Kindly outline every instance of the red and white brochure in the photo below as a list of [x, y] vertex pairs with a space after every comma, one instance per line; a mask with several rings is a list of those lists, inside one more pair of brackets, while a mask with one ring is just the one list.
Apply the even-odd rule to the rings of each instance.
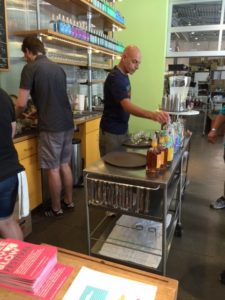
[[0, 286], [8, 288], [15, 291], [36, 297], [47, 300], [52, 300], [55, 296], [74, 268], [69, 266], [65, 266], [61, 264], [57, 263], [57, 247], [46, 245], [39, 245], [12, 239], [0, 239]]
[[44, 282], [43, 282], [41, 287], [35, 292], [30, 292], [14, 287], [9, 286], [5, 284], [0, 283], [0, 286], [11, 290], [17, 292], [27, 295], [29, 295], [39, 299], [48, 300], [53, 300], [73, 270], [73, 268], [69, 266], [67, 266], [57, 263], [48, 275], [48, 276]]

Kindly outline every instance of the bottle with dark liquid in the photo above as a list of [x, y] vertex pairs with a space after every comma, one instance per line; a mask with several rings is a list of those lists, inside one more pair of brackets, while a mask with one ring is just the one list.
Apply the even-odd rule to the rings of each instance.
[[155, 135], [152, 140], [151, 146], [147, 153], [147, 154], [146, 173], [152, 177], [157, 177], [159, 173], [161, 164], [161, 154], [159, 149], [158, 148], [157, 139]]

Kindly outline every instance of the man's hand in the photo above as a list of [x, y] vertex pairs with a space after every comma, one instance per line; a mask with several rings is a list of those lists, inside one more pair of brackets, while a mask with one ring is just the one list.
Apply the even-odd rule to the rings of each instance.
[[22, 117], [26, 119], [30, 119], [33, 120], [37, 119], [37, 111], [31, 111], [33, 112], [26, 113], [22, 113]]
[[162, 124], [169, 123], [170, 119], [169, 113], [162, 111], [158, 112], [153, 112], [152, 115], [152, 120], [156, 121]]

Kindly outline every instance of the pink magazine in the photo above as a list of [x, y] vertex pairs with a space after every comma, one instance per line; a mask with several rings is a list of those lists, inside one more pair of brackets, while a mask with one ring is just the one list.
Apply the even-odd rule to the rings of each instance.
[[38, 245], [16, 240], [10, 239], [2, 239], [0, 242], [0, 279], [6, 279], [19, 282], [21, 281], [33, 285], [40, 276], [46, 276], [51, 270], [57, 262], [57, 248], [53, 246], [43, 245]]
[[33, 293], [22, 290], [16, 287], [7, 286], [7, 284], [0, 283], [0, 286], [7, 288], [13, 291], [32, 296], [39, 299], [48, 300], [53, 300], [58, 292], [69, 276], [73, 270], [73, 268], [69, 266], [67, 266], [57, 263], [53, 268], [48, 275], [48, 276], [42, 283], [38, 290]]

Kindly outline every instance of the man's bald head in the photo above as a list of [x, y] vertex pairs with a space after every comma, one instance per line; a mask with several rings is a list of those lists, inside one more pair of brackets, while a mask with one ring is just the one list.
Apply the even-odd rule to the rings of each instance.
[[124, 50], [123, 54], [122, 55], [121, 60], [118, 66], [124, 74], [133, 74], [139, 67], [140, 62], [141, 64], [141, 52], [139, 48], [137, 46], [133, 45], [128, 45]]

